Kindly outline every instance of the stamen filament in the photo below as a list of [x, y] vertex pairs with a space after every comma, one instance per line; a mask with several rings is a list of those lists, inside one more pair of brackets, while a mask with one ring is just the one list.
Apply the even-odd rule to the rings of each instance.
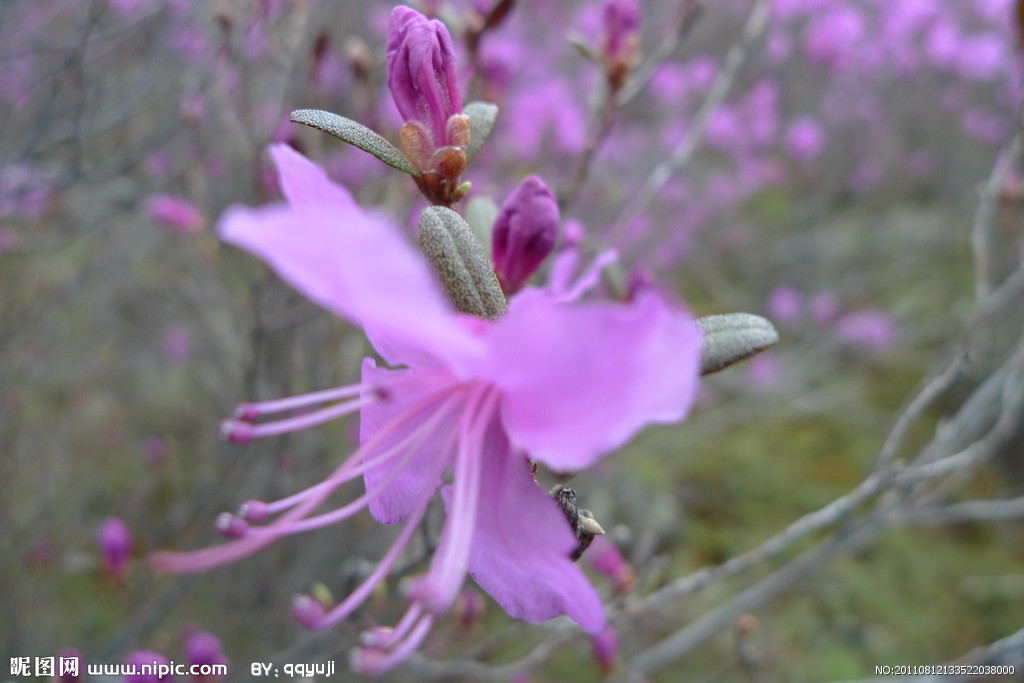
[[[419, 448], [437, 426], [453, 411], [456, 400], [449, 400], [446, 404], [438, 408], [430, 417], [427, 422], [420, 426], [415, 432], [385, 451], [382, 457], [378, 457], [353, 468], [336, 482], [329, 480], [322, 483], [331, 482], [338, 486], [360, 474], [369, 467], [385, 463], [399, 453], [404, 453], [400, 460], [376, 486], [348, 504], [330, 512], [307, 518], [291, 524], [284, 534], [290, 535], [304, 532], [332, 524], [342, 520], [363, 509], [369, 501], [375, 498], [401, 474], [404, 466], [417, 454]], [[258, 535], [263, 529], [255, 528], [249, 531]]]
[[292, 410], [360, 395], [368, 385], [360, 384], [352, 384], [290, 397], [259, 402], [239, 404], [235, 410], [235, 416], [246, 421], [250, 421], [264, 415]]

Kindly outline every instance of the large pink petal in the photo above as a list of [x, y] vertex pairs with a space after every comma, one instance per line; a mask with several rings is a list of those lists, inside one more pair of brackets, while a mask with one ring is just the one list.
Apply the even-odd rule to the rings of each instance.
[[488, 337], [491, 355], [480, 373], [495, 382], [503, 393], [502, 419], [513, 444], [555, 470], [582, 470], [598, 456], [625, 443], [639, 429], [652, 422], [673, 422], [682, 419], [690, 407], [698, 381], [700, 333], [691, 316], [669, 307], [654, 291], [646, 292], [630, 303], [602, 302], [560, 304], [542, 290], [527, 290], [512, 300], [509, 314], [489, 329]]
[[397, 227], [380, 215], [364, 211], [353, 202], [345, 190], [333, 184], [316, 165], [285, 145], [275, 145], [270, 150], [280, 173], [282, 185], [290, 203], [257, 209], [233, 207], [221, 218], [217, 231], [221, 238], [260, 257], [286, 281], [317, 304], [364, 327], [375, 346], [389, 363], [419, 365], [473, 355], [480, 342], [462, 326], [438, 287], [423, 257], [404, 239]]
[[[369, 468], [364, 474], [364, 483], [369, 493], [398, 468], [397, 476], [368, 504], [373, 517], [384, 524], [394, 524], [406, 519], [421, 499], [434, 493], [442, 481], [436, 473], [447, 467], [437, 468], [439, 458], [451, 462], [452, 452], [444, 453], [443, 448], [456, 427], [457, 413], [453, 412], [441, 419], [437, 412], [441, 401], [430, 401], [430, 397], [446, 386], [443, 371], [389, 370], [378, 368], [372, 358], [365, 358], [362, 365], [362, 380], [365, 385], [384, 388], [388, 395], [386, 399], [367, 404], [360, 410], [360, 440], [365, 448], [372, 437], [380, 437], [375, 446], [363, 454], [363, 461], [369, 461], [404, 439], [414, 439], [397, 456], [378, 466]], [[411, 453], [411, 459], [403, 460], [404, 453]], [[424, 405], [422, 409], [416, 410], [416, 404]]]
[[[498, 424], [489, 427], [484, 453], [480, 496], [467, 568], [471, 576], [512, 616], [536, 623], [566, 614], [588, 632], [598, 632], [604, 628], [606, 620], [600, 597], [580, 568], [569, 558], [577, 543], [575, 535], [559, 507], [534, 480], [525, 457], [512, 451]], [[451, 486], [442, 489], [447, 507]]]

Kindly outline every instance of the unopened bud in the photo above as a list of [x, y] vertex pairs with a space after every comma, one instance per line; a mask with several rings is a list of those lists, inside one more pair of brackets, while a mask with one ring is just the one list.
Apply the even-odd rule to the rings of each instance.
[[492, 236], [492, 256], [496, 273], [505, 295], [509, 295], [521, 289], [552, 250], [558, 238], [559, 226], [559, 213], [557, 201], [553, 193], [539, 177], [532, 175], [527, 177], [502, 205], [494, 224]]
[[115, 578], [120, 579], [124, 577], [130, 562], [133, 543], [131, 532], [123, 521], [115, 517], [108, 517], [100, 527], [97, 538], [105, 569]]
[[436, 20], [430, 20], [410, 7], [398, 6], [391, 12], [388, 38], [386, 67], [388, 84], [398, 110], [406, 121], [417, 120], [424, 124], [431, 134], [434, 145], [438, 147], [450, 144], [446, 138], [446, 126], [451, 115], [462, 113], [462, 103], [459, 91], [454, 47], [449, 33], [444, 24]]

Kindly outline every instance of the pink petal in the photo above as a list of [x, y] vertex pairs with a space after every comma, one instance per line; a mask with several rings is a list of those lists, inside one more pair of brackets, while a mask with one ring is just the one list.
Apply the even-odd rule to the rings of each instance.
[[[489, 427], [484, 451], [487, 455], [482, 464], [481, 503], [477, 511], [467, 568], [471, 576], [512, 616], [536, 623], [567, 614], [588, 632], [598, 632], [605, 627], [606, 621], [600, 597], [581, 570], [569, 557], [578, 542], [568, 522], [555, 502], [534, 481], [525, 457], [512, 451], [498, 424]], [[451, 489], [449, 485], [442, 490], [448, 508]]]
[[625, 443], [637, 430], [652, 422], [676, 422], [684, 417], [693, 399], [698, 380], [700, 334], [690, 315], [670, 308], [654, 291], [645, 292], [628, 304], [602, 302], [561, 305], [542, 290], [527, 290], [512, 300], [509, 314], [489, 330], [488, 340], [491, 352], [487, 366], [479, 371], [503, 391], [502, 419], [513, 445], [557, 471], [583, 469], [598, 456]]
[[[422, 498], [433, 494], [441, 483], [440, 477], [428, 481], [429, 473], [438, 471], [434, 464], [438, 458], [452, 459], [452, 454], [441, 453], [447, 437], [456, 427], [454, 413], [441, 425], [432, 429], [410, 460], [402, 464], [400, 455], [379, 466], [368, 469], [364, 474], [364, 481], [367, 491], [371, 491], [397, 467], [402, 471], [377, 497], [370, 500], [368, 508], [375, 519], [386, 524], [394, 524], [405, 520]], [[365, 358], [362, 365], [362, 380], [364, 384], [380, 386], [394, 386], [394, 377], [404, 377], [399, 391], [389, 391], [389, 398], [365, 405], [360, 412], [360, 439], [363, 444], [416, 403], [427, 397], [440, 387], [432, 380], [437, 374], [405, 370], [391, 371], [377, 367], [372, 358]], [[372, 458], [424, 426], [436, 406], [399, 423], [381, 442], [380, 446], [363, 455], [364, 461]]]
[[345, 190], [329, 181], [320, 168], [284, 144], [270, 147], [289, 203], [256, 209], [232, 206], [219, 221], [219, 237], [260, 257], [290, 284], [314, 302], [355, 323], [363, 325], [378, 351], [391, 363], [434, 364], [437, 359], [451, 359], [473, 354], [479, 343], [466, 331], [437, 287], [424, 259], [403, 237], [397, 227], [381, 215], [361, 210]]

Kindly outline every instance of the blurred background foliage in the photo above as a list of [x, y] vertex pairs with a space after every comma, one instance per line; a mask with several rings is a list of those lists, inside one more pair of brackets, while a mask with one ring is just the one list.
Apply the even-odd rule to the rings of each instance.
[[[303, 300], [253, 259], [218, 243], [211, 228], [230, 203], [260, 204], [278, 196], [264, 150], [270, 141], [289, 140], [350, 187], [364, 206], [379, 206], [405, 221], [424, 205], [410, 180], [327, 136], [286, 123], [291, 108], [321, 106], [396, 137], [400, 123], [382, 82], [388, 2], [93, 0], [86, 2], [5, 0], [0, 25], [0, 446], [1, 544], [0, 642], [7, 658], [78, 648], [90, 662], [115, 662], [142, 647], [181, 661], [188, 628], [215, 632], [241, 681], [250, 661], [338, 660], [340, 670], [359, 630], [399, 615], [398, 577], [348, 622], [326, 633], [306, 633], [288, 614], [288, 597], [321, 582], [337, 598], [385, 551], [395, 533], [363, 517], [289, 540], [234, 566], [187, 578], [153, 577], [144, 560], [156, 548], [192, 548], [217, 542], [211, 521], [247, 498], [278, 498], [318, 480], [353, 446], [357, 426], [351, 421], [237, 448], [217, 441], [217, 424], [239, 401], [273, 398], [353, 381], [369, 346], [355, 331]], [[848, 492], [867, 475], [895, 417], [925, 377], [959, 345], [971, 347], [971, 365], [910, 432], [903, 452], [916, 453], [1008, 353], [1019, 332], [1024, 306], [1012, 304], [976, 346], [962, 333], [974, 302], [976, 266], [970, 240], [980, 185], [1016, 128], [1021, 78], [1012, 2], [778, 1], [712, 117], [692, 161], [631, 216], [622, 211], [655, 167], [688, 134], [754, 3], [646, 1], [637, 62], [656, 55], [659, 63], [598, 145], [584, 184], [564, 205], [563, 218], [585, 225], [590, 248], [619, 247], [625, 270], [652, 273], [702, 315], [741, 309], [773, 318], [783, 338], [776, 349], [705, 381], [700, 403], [681, 426], [653, 428], [572, 484], [638, 571], [638, 594], [756, 547], [795, 520]], [[877, 665], [939, 663], [1012, 634], [1024, 623], [1024, 533], [1017, 521], [885, 530], [863, 550], [837, 557], [652, 680], [815, 681], [867, 677]], [[488, 2], [422, 2], [448, 22], [465, 56], [466, 92], [502, 106], [495, 135], [468, 173], [476, 193], [499, 202], [529, 172], [565, 191], [593, 133], [601, 70], [571, 45], [599, 46], [601, 2], [519, 2], [471, 55], [457, 38]], [[775, 558], [658, 609], [629, 612], [618, 628], [624, 659], [716, 607], [824, 536], [815, 533]], [[455, 614], [441, 621], [422, 652], [428, 659], [473, 658], [498, 664], [526, 654], [546, 632], [512, 620], [490, 602], [482, 619], [466, 625]], [[1024, 493], [1020, 428], [1014, 440], [943, 499], [1013, 498]], [[1005, 276], [1020, 259], [1020, 191], [1016, 165], [996, 206], [993, 273]], [[581, 634], [531, 672], [532, 681], [591, 680], [603, 674]], [[96, 533], [111, 515], [125, 520], [135, 541], [125, 576], [105, 571]], [[428, 670], [414, 665], [394, 678], [418, 679]]]

